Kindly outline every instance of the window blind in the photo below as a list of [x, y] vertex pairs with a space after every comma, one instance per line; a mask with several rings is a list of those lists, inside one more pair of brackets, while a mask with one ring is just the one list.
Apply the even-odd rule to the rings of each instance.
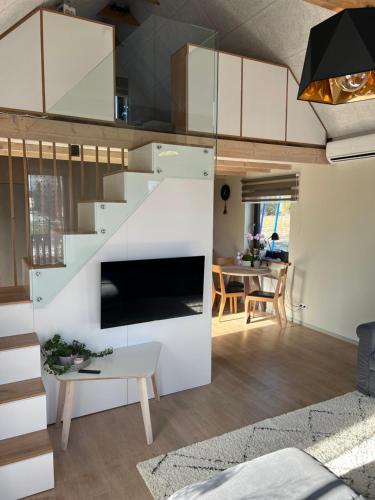
[[280, 200], [297, 201], [299, 197], [299, 174], [290, 174], [290, 175], [249, 179], [242, 179], [242, 202], [258, 203], [265, 202], [275, 202]]

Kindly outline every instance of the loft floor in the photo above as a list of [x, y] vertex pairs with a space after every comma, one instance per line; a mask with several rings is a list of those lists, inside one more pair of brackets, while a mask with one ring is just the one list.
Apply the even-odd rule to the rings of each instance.
[[303, 327], [291, 324], [282, 332], [271, 318], [242, 331], [242, 318], [228, 319], [219, 325], [213, 319], [213, 382], [209, 385], [163, 397], [159, 403], [152, 400], [150, 405], [155, 441], [150, 447], [145, 444], [143, 424], [138, 404], [120, 408], [72, 420], [69, 446], [66, 452], [59, 451], [60, 429], [50, 425], [49, 430], [55, 452], [55, 473], [56, 487], [54, 491], [30, 497], [34, 499], [83, 500], [150, 500], [151, 496], [136, 469], [136, 464], [146, 459], [235, 429], [246, 425], [346, 393], [355, 389], [356, 346]]

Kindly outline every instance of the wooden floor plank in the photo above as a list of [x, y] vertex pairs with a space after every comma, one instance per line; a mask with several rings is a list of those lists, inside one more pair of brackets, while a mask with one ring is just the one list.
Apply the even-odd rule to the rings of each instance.
[[136, 469], [136, 463], [152, 457], [238, 428], [268, 418], [301, 408], [355, 390], [356, 346], [301, 326], [290, 325], [283, 331], [269, 318], [243, 330], [241, 317], [226, 315], [220, 329], [225, 325], [226, 330], [223, 334], [214, 320], [214, 329], [212, 367], [212, 384], [162, 397], [160, 401], [150, 400], [150, 408], [155, 442], [149, 447], [145, 442], [141, 411], [138, 404], [131, 405], [72, 420], [69, 446], [66, 452], [60, 451], [60, 429], [50, 425], [49, 430], [55, 452], [55, 467], [56, 487], [54, 491], [34, 497], [39, 499], [78, 500], [98, 499], [125, 500], [151, 500], [150, 494]]

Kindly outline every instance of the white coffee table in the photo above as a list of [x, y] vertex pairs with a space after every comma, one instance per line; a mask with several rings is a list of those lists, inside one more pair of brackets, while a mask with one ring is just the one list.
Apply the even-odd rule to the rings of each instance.
[[102, 358], [93, 358], [87, 369], [94, 370], [100, 370], [100, 374], [89, 374], [74, 372], [70, 372], [56, 376], [60, 383], [56, 422], [59, 425], [63, 419], [61, 449], [66, 450], [68, 443], [73, 404], [74, 391], [76, 383], [93, 380], [120, 379], [137, 379], [139, 396], [144, 424], [147, 444], [151, 444], [153, 440], [151, 421], [149, 407], [147, 387], [147, 378], [151, 378], [155, 397], [158, 401], [160, 399], [156, 383], [155, 373], [160, 354], [161, 346], [160, 342], [151, 342], [133, 346], [114, 349], [113, 355]]

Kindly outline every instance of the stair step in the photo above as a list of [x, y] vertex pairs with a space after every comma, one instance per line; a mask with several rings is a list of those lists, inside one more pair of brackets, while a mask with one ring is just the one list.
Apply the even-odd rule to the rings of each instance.
[[62, 263], [49, 263], [45, 264], [34, 264], [30, 266], [30, 269], [40, 269], [57, 268], [65, 268], [66, 266], [66, 264]]
[[46, 393], [43, 384], [41, 377], [12, 383], [0, 385], [0, 405], [16, 401], [22, 400], [39, 396], [46, 395]]
[[80, 203], [104, 203], [102, 204], [109, 203], [127, 203], [126, 200], [84, 200], [79, 202]]
[[25, 288], [20, 286], [21, 287], [4, 287], [0, 288], [0, 305], [5, 305], [31, 302], [29, 294]]
[[0, 466], [3, 466], [49, 453], [53, 452], [47, 429], [42, 430], [16, 437], [3, 440], [0, 441]]
[[40, 346], [39, 340], [35, 332], [31, 332], [33, 333], [29, 333], [18, 335], [13, 335], [2, 337], [0, 337], [0, 351], [30, 347], [35, 346]]
[[66, 267], [65, 263], [61, 262], [49, 263], [37, 264], [33, 264], [29, 258], [25, 257], [23, 260], [30, 270], [31, 269], [40, 269], [57, 268], [61, 268]]
[[105, 177], [122, 173], [129, 173], [127, 172], [134, 173], [141, 173], [150, 174], [154, 173], [150, 170], [145, 170], [147, 169], [141, 170], [127, 169], [125, 170], [110, 172], [104, 174], [103, 177]]
[[73, 231], [66, 231], [62, 234], [67, 235], [91, 235], [89, 234], [95, 235], [99, 233], [97, 231], [89, 230], [79, 230], [75, 231], [71, 230]]
[[35, 332], [21, 335], [13, 335], [0, 338], [0, 384], [7, 384], [36, 378], [41, 377], [40, 344]]
[[54, 489], [53, 452], [47, 429], [37, 431], [0, 441], [0, 496], [2, 500], [14, 500], [20, 498], [24, 498], [45, 491]]

